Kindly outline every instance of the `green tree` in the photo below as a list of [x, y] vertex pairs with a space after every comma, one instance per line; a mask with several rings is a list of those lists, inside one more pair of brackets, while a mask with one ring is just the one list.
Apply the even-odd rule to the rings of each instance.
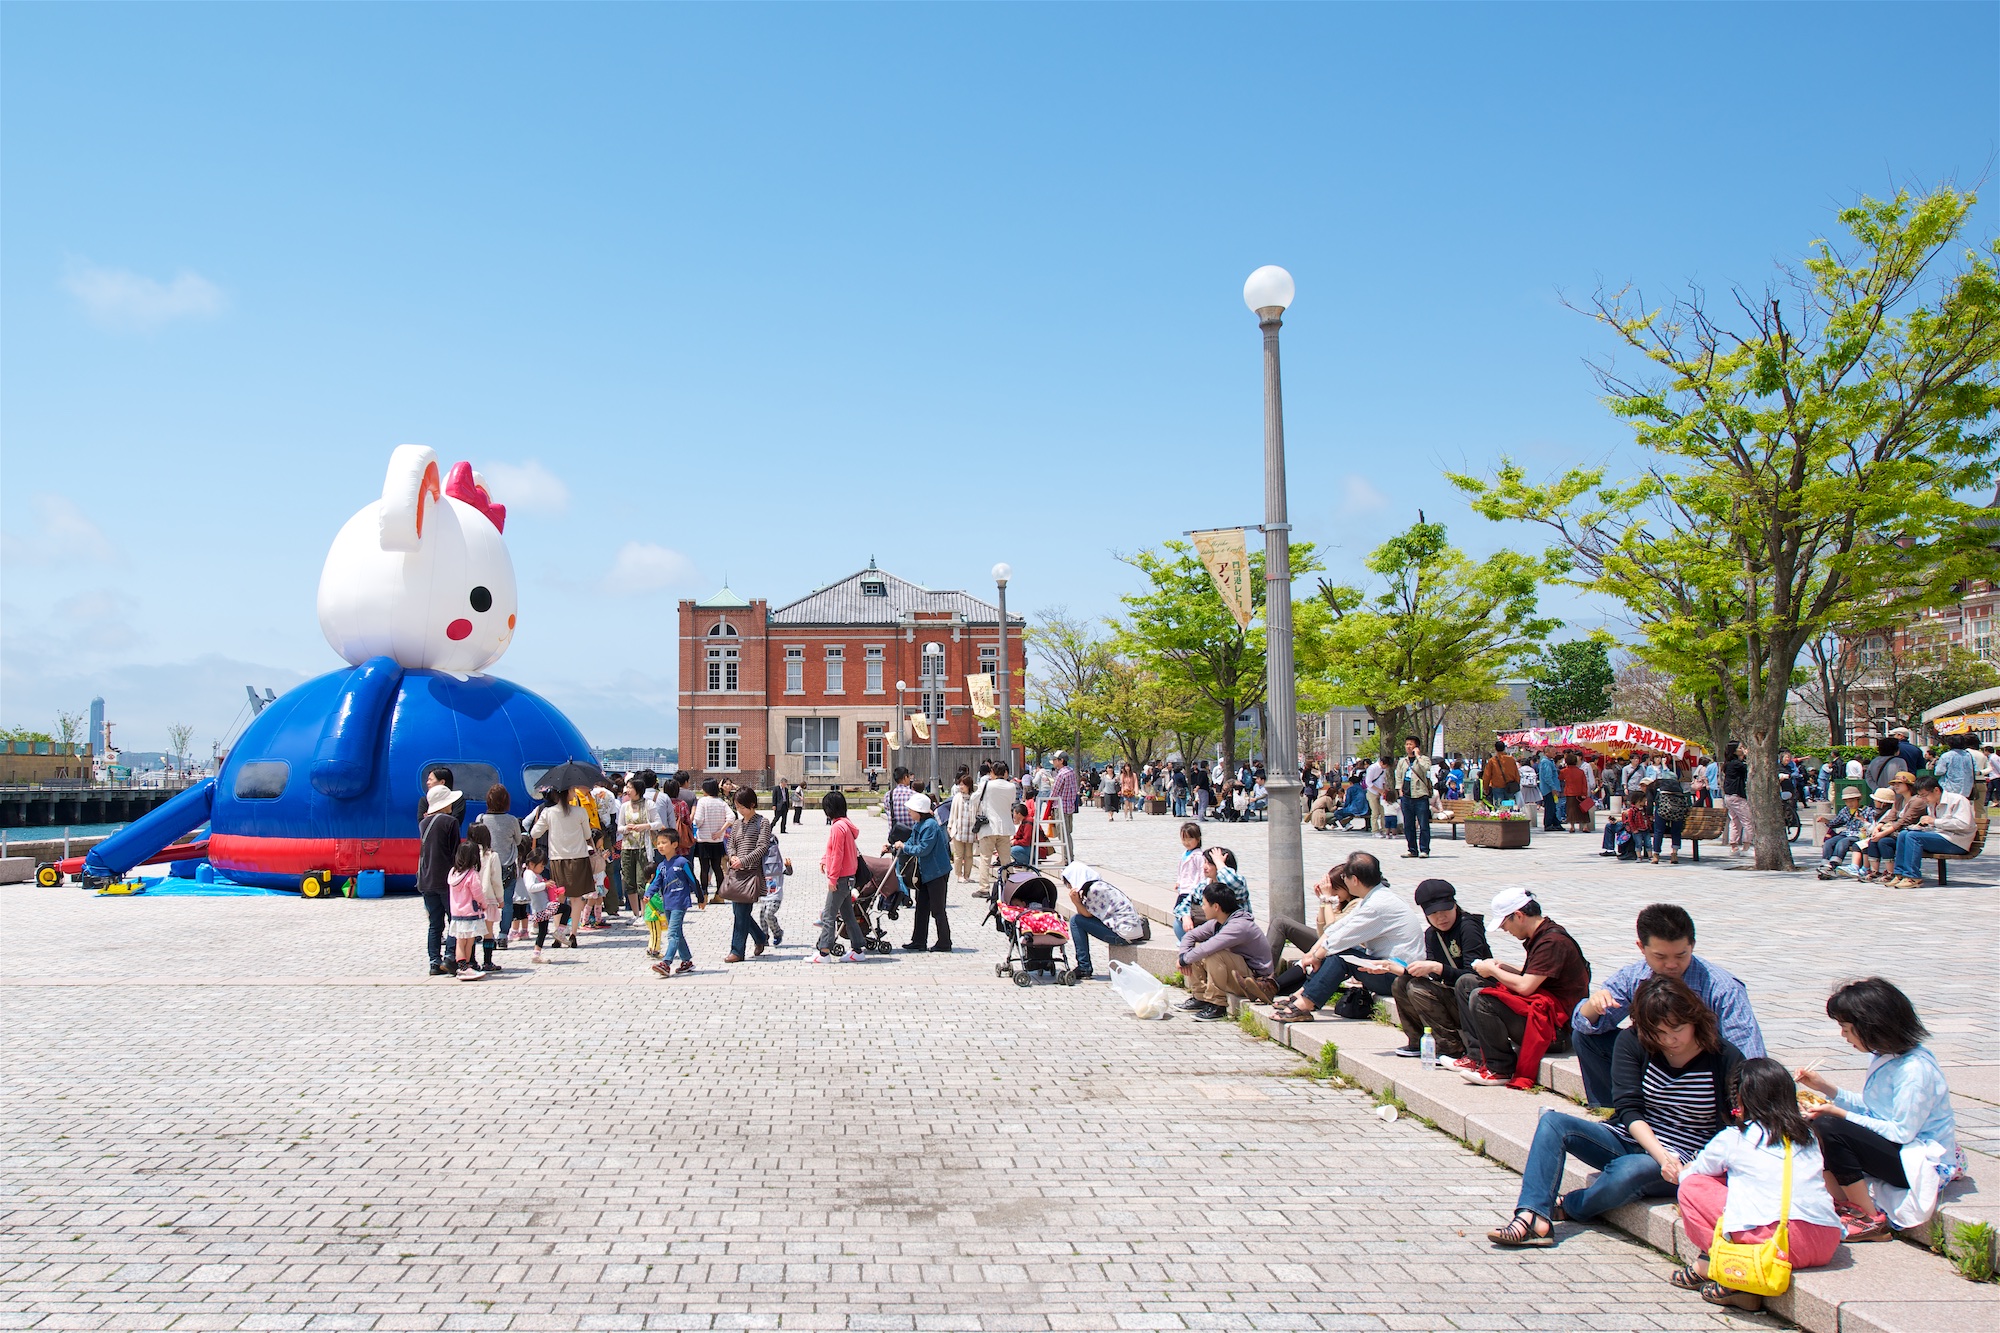
[[1024, 635], [1036, 667], [1027, 684], [1028, 701], [1035, 719], [1029, 730], [1040, 740], [1051, 734], [1058, 738], [1045, 749], [1024, 738], [1022, 742], [1040, 754], [1059, 748], [1068, 749], [1075, 759], [1101, 740], [1101, 731], [1090, 715], [1088, 701], [1113, 656], [1112, 646], [1097, 624], [1074, 616], [1062, 606], [1042, 610]]
[[[1168, 540], [1159, 551], [1145, 550], [1123, 559], [1147, 577], [1148, 590], [1122, 598], [1128, 613], [1117, 638], [1122, 649], [1150, 667], [1170, 689], [1188, 691], [1218, 711], [1225, 764], [1236, 766], [1236, 717], [1239, 712], [1264, 700], [1266, 689], [1265, 637], [1261, 618], [1254, 618], [1248, 628], [1240, 628], [1215, 588], [1210, 575], [1188, 543]], [[1322, 569], [1311, 543], [1295, 542], [1290, 545], [1291, 570], [1296, 577]], [[1247, 556], [1255, 607], [1262, 608], [1265, 588], [1262, 551]], [[1312, 618], [1295, 615], [1295, 656], [1310, 646]]]
[[1558, 726], [1603, 719], [1609, 715], [1614, 677], [1606, 643], [1595, 638], [1563, 642], [1548, 649], [1529, 670], [1528, 705], [1547, 725]]
[[1596, 373], [1614, 414], [1631, 424], [1645, 459], [1630, 479], [1607, 485], [1605, 469], [1576, 470], [1539, 485], [1507, 458], [1491, 478], [1453, 477], [1488, 518], [1545, 524], [1570, 584], [1619, 599], [1644, 638], [1635, 651], [1679, 682], [1718, 721], [1711, 740], [1735, 734], [1748, 742], [1759, 869], [1791, 867], [1775, 776], [1784, 712], [1800, 652], [1828, 627], [1848, 623], [1857, 603], [1890, 620], [1948, 600], [1961, 580], [2000, 575], [1978, 507], [1960, 496], [1993, 482], [2000, 359], [2000, 246], [1989, 242], [1944, 272], [1975, 198], [1947, 187], [1920, 198], [1866, 199], [1839, 214], [1854, 240], [1845, 248], [1815, 241], [1807, 258], [1763, 294], [1735, 291], [1732, 314], [1714, 309], [1699, 288], [1661, 310], [1626, 292], [1598, 295], [1588, 311], [1653, 368], [1637, 379], [1605, 364]]
[[1365, 706], [1376, 725], [1381, 753], [1399, 753], [1406, 731], [1421, 735], [1426, 744], [1441, 714], [1454, 705], [1494, 702], [1504, 696], [1499, 677], [1562, 624], [1536, 614], [1541, 563], [1505, 550], [1477, 564], [1449, 544], [1446, 526], [1425, 520], [1420, 511], [1418, 522], [1373, 551], [1365, 566], [1384, 580], [1384, 587], [1372, 597], [1356, 588], [1321, 581], [1315, 677], [1302, 683], [1302, 694], [1314, 706]]
[[1951, 699], [2000, 684], [2000, 673], [1993, 665], [1963, 646], [1941, 642], [1897, 678], [1891, 709], [1897, 718], [1915, 731], [1924, 712]]
[[1098, 674], [1091, 693], [1082, 700], [1083, 710], [1107, 740], [1114, 744], [1135, 770], [1155, 758], [1164, 729], [1163, 690], [1154, 672], [1127, 657], [1111, 658]]

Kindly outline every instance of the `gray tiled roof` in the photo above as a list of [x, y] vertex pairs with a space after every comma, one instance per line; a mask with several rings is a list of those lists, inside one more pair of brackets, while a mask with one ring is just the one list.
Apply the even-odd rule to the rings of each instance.
[[[950, 612], [962, 617], [967, 624], [998, 625], [998, 608], [960, 591], [934, 591], [914, 584], [872, 566], [815, 591], [770, 613], [770, 625], [895, 625], [904, 615], [919, 612]], [[862, 594], [862, 582], [878, 580], [886, 586], [886, 596]], [[1019, 615], [1009, 614], [1010, 625], [1024, 623]]]

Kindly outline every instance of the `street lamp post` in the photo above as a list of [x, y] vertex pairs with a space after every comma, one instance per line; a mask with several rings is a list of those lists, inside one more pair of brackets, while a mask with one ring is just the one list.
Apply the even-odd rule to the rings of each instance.
[[[905, 693], [907, 686], [903, 679], [897, 679], [896, 687], [898, 697], [897, 712], [897, 752], [900, 760], [903, 754], [908, 735], [906, 724]], [[893, 774], [894, 765], [892, 765], [892, 786], [895, 786]]]
[[1007, 763], [1011, 772], [1013, 765], [1011, 746], [1011, 719], [1008, 698], [1008, 686], [1010, 671], [1006, 593], [1011, 574], [1011, 567], [1002, 561], [993, 567], [992, 573], [997, 586], [999, 611], [998, 676], [996, 684], [996, 700], [1000, 721], [999, 730], [1003, 761]]
[[1267, 672], [1267, 759], [1269, 902], [1272, 915], [1306, 919], [1298, 766], [1291, 582], [1279, 349], [1282, 315], [1296, 296], [1292, 276], [1281, 267], [1266, 265], [1251, 273], [1244, 287], [1245, 304], [1257, 315], [1263, 338], [1266, 600], [1265, 604]]

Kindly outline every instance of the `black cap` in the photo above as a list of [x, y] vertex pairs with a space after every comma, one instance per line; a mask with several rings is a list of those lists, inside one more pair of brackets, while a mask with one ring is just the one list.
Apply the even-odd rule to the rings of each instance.
[[1421, 912], [1428, 914], [1456, 905], [1456, 888], [1448, 881], [1436, 878], [1422, 880], [1414, 891], [1414, 899]]

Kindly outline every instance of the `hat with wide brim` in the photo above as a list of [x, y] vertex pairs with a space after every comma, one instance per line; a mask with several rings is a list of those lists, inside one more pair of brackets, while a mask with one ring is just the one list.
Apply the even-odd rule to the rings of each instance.
[[443, 786], [429, 788], [426, 797], [426, 808], [428, 813], [435, 813], [449, 808], [463, 799], [462, 793]]
[[1843, 792], [1841, 799], [1853, 799], [1858, 802], [1864, 797], [1863, 789], [1850, 787]]
[[908, 808], [910, 812], [917, 814], [931, 814], [933, 809], [931, 800], [925, 794], [919, 793], [908, 798]]
[[1896, 799], [1896, 793], [1887, 786], [1876, 789], [1873, 795], [1873, 801], [1892, 804]]

